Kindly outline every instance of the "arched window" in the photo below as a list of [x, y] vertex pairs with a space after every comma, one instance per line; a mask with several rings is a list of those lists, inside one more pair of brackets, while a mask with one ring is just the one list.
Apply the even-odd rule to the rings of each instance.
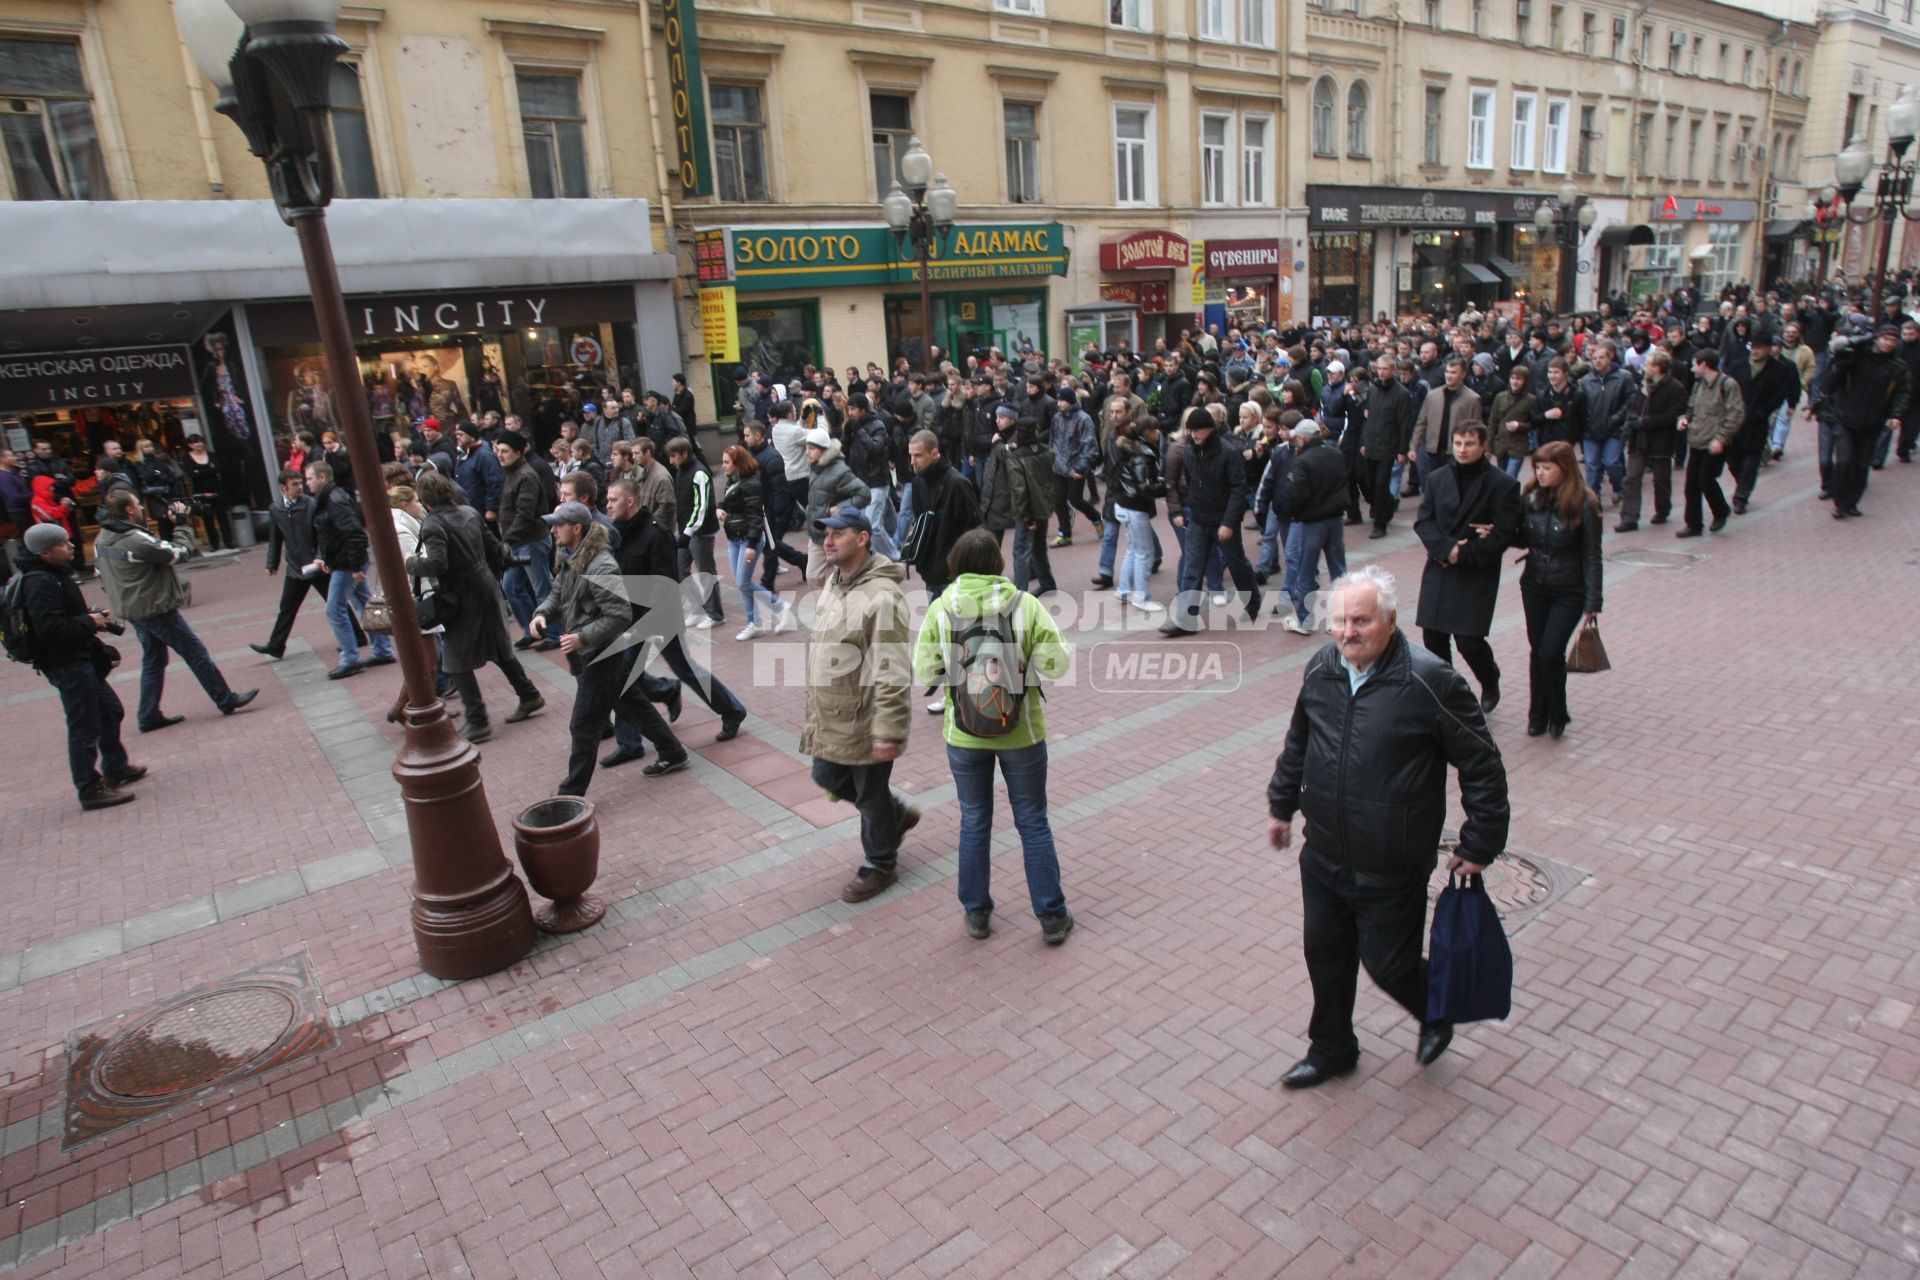
[[1347, 133], [1346, 148], [1348, 156], [1365, 156], [1369, 154], [1368, 135], [1368, 93], [1364, 83], [1356, 82], [1350, 86], [1347, 98]]
[[1329, 156], [1336, 155], [1335, 88], [1333, 80], [1328, 76], [1316, 82], [1313, 91], [1311, 118], [1311, 145], [1314, 155]]
[[1801, 92], [1801, 86], [1803, 66], [1801, 59], [1795, 59], [1792, 65], [1789, 92], [1795, 96], [1799, 96]]

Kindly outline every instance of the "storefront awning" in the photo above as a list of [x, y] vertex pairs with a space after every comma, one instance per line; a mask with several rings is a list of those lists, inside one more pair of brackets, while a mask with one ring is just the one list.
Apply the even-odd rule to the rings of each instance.
[[1710, 243], [1697, 246], [1688, 254], [1689, 260], [1697, 262], [1705, 260], [1713, 256], [1716, 246]]
[[1768, 223], [1765, 232], [1766, 240], [1779, 240], [1790, 239], [1799, 233], [1804, 225], [1802, 219], [1777, 219]]
[[1500, 284], [1500, 278], [1485, 267], [1477, 263], [1466, 262], [1459, 265], [1461, 274], [1474, 283], [1484, 285], [1496, 285]]
[[1525, 270], [1509, 260], [1499, 256], [1493, 256], [1488, 259], [1488, 266], [1508, 281], [1523, 281], [1526, 277]]
[[1610, 226], [1601, 232], [1597, 242], [1599, 247], [1606, 248], [1629, 246], [1647, 246], [1655, 243], [1655, 235], [1652, 228], [1645, 224]]

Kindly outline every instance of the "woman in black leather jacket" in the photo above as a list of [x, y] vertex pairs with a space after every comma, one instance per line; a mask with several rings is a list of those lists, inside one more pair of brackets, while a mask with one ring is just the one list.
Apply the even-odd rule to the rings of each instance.
[[1597, 498], [1587, 484], [1571, 445], [1561, 440], [1544, 444], [1532, 457], [1533, 475], [1523, 494], [1521, 524], [1516, 544], [1525, 547], [1521, 592], [1531, 649], [1528, 736], [1546, 733], [1559, 740], [1570, 719], [1566, 703], [1567, 651], [1576, 627], [1597, 617], [1602, 607], [1602, 518]]

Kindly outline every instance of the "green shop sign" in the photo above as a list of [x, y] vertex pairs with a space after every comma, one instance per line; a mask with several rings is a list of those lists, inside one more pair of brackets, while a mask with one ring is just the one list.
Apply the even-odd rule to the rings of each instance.
[[[728, 248], [733, 281], [740, 292], [919, 283], [918, 258], [903, 258], [896, 250], [892, 232], [885, 227], [754, 227], [728, 229]], [[933, 282], [1066, 275], [1068, 258], [1060, 223], [1042, 224], [984, 224], [959, 227], [930, 259], [929, 278]]]

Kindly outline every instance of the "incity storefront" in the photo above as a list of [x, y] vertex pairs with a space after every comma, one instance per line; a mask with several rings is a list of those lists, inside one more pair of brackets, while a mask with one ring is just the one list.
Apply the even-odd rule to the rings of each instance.
[[[700, 283], [702, 332], [712, 370], [717, 413], [726, 417], [735, 403], [735, 372], [742, 368], [785, 382], [799, 375], [807, 364], [838, 369], [883, 360], [921, 368], [925, 357], [919, 261], [902, 256], [888, 227], [865, 225], [706, 228], [695, 232], [696, 272]], [[1045, 348], [1049, 321], [1049, 277], [1066, 275], [1069, 257], [1059, 223], [968, 224], [957, 228], [930, 261], [932, 340], [941, 358], [961, 363], [967, 355], [992, 346], [1011, 353], [1026, 342]]]

